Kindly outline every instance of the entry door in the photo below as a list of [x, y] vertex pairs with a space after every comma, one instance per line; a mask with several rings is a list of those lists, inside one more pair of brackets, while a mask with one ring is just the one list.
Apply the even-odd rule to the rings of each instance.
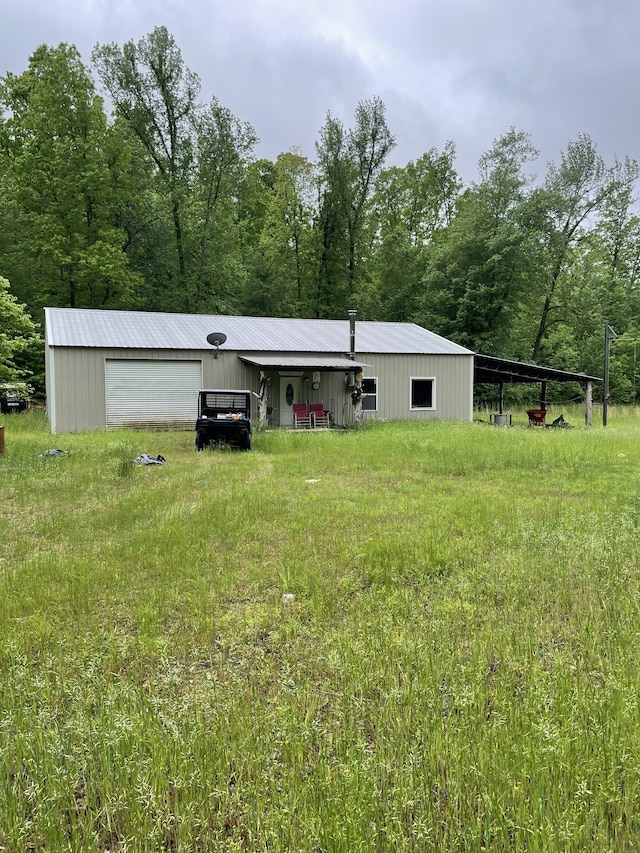
[[280, 417], [279, 421], [281, 426], [293, 426], [293, 413], [292, 404], [300, 401], [302, 380], [300, 376], [280, 376]]

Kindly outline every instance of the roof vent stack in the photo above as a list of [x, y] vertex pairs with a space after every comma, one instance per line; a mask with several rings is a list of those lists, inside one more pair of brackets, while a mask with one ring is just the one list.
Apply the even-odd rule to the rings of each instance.
[[349, 356], [351, 360], [355, 360], [355, 321], [357, 312], [355, 308], [351, 308], [348, 310], [349, 322]]

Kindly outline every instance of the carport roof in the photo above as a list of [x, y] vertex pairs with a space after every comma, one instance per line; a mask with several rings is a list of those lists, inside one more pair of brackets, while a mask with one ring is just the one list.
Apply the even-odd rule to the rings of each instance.
[[555, 382], [577, 382], [584, 383], [588, 382], [601, 381], [600, 377], [523, 363], [480, 354], [476, 354], [474, 360], [474, 383], [518, 383]]

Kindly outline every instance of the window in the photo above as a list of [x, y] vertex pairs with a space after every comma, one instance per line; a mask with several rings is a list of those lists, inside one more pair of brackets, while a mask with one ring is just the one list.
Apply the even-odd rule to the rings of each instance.
[[410, 410], [431, 410], [435, 409], [435, 377], [410, 377]]
[[362, 402], [362, 407], [364, 411], [377, 411], [378, 407], [377, 402], [377, 377], [363, 378], [362, 389], [363, 393]]

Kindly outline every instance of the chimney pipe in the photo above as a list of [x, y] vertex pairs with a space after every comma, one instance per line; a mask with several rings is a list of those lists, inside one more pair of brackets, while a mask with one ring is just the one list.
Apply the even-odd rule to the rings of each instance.
[[355, 360], [355, 321], [357, 312], [355, 308], [351, 308], [348, 311], [349, 323], [350, 349], [349, 356], [351, 360]]

